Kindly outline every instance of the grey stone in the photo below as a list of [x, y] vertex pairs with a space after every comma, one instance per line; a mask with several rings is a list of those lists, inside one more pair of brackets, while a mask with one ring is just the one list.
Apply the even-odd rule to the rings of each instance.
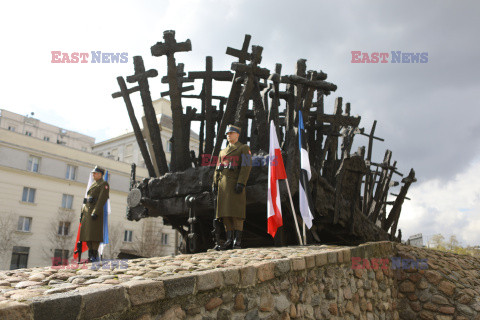
[[233, 268], [231, 269], [226, 269], [223, 271], [224, 281], [225, 285], [236, 285], [239, 283], [240, 279], [240, 268]]
[[80, 291], [80, 295], [82, 296], [83, 304], [82, 312], [84, 318], [89, 319], [99, 318], [105, 315], [122, 311], [129, 305], [126, 296], [125, 288], [121, 286], [112, 286], [105, 288]]
[[5, 319], [10, 320], [8, 319], [21, 320], [31, 320], [33, 317], [32, 310], [30, 306], [26, 304], [15, 301], [0, 301], [0, 319]]
[[370, 290], [371, 288], [371, 281], [367, 280], [365, 280], [363, 286], [364, 289]]
[[230, 320], [232, 315], [232, 312], [230, 310], [224, 309], [219, 309], [217, 313], [217, 320]]
[[245, 316], [245, 320], [260, 320], [259, 314], [257, 309], [256, 309], [249, 311]]
[[315, 294], [312, 296], [311, 305], [313, 306], [317, 306], [320, 304], [321, 296], [319, 294]]
[[49, 320], [54, 319], [63, 320], [76, 319], [80, 311], [82, 299], [80, 294], [72, 292], [68, 292], [66, 293], [53, 294], [46, 297], [36, 298], [32, 299], [32, 307], [34, 314], [34, 320]]
[[427, 289], [423, 290], [421, 290], [417, 295], [418, 299], [422, 302], [425, 302], [430, 300], [432, 295], [430, 291]]
[[274, 297], [275, 303], [275, 309], [281, 313], [282, 312], [286, 310], [290, 307], [290, 303], [289, 299], [284, 295], [282, 294], [278, 296], [276, 296]]
[[378, 284], [380, 290], [382, 291], [386, 291], [387, 287], [385, 283], [381, 282], [380, 281], [379, 286]]
[[290, 260], [288, 259], [283, 259], [275, 262], [275, 276], [279, 276], [284, 274], [290, 271]]
[[189, 295], [194, 293], [195, 281], [195, 276], [180, 276], [178, 277], [174, 277], [167, 279], [163, 280], [167, 298], [173, 298], [178, 296]]
[[330, 291], [327, 291], [326, 295], [326, 299], [331, 300], [337, 299], [336, 298], [336, 296], [334, 292], [329, 290]]
[[402, 310], [399, 310], [400, 319], [405, 320], [416, 320], [417, 318], [416, 313], [410, 310], [406, 309]]
[[328, 263], [331, 264], [337, 263], [337, 253], [335, 252], [328, 252], [327, 255], [328, 259]]
[[474, 310], [468, 306], [461, 304], [456, 304], [456, 307], [459, 312], [470, 317], [474, 315]]

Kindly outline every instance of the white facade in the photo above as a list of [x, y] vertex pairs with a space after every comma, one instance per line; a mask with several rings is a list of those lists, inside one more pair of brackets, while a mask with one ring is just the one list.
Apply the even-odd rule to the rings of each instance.
[[[113, 160], [122, 161], [130, 164], [135, 163], [139, 167], [146, 168], [145, 163], [140, 151], [136, 138], [133, 132], [130, 132], [123, 135], [95, 144], [92, 151], [94, 154], [108, 158]], [[170, 164], [171, 158], [171, 144], [170, 140], [172, 136], [173, 130], [170, 103], [167, 99], [161, 98], [152, 102], [157, 116], [157, 122], [159, 123], [162, 145], [166, 156], [167, 164]], [[194, 150], [198, 157], [199, 143], [199, 135], [192, 131], [190, 133], [190, 143], [189, 150]], [[142, 117], [142, 121], [138, 124], [145, 124], [145, 117]]]
[[[90, 173], [96, 164], [109, 170], [110, 196], [112, 213], [109, 218], [110, 236], [110, 243], [104, 251], [106, 257], [111, 258], [120, 252], [142, 255], [143, 247], [159, 247], [155, 254], [169, 255], [176, 252], [176, 232], [168, 226], [163, 226], [161, 219], [145, 219], [138, 222], [126, 220], [126, 200], [129, 187], [130, 165], [124, 162], [116, 161], [90, 153], [88, 149], [94, 142], [94, 138], [78, 134], [78, 139], [69, 139], [75, 135], [65, 130], [68, 134], [64, 138], [65, 144], [44, 140], [42, 136], [48, 132], [60, 132], [61, 128], [44, 124], [34, 118], [36, 131], [28, 126], [20, 128], [22, 121], [16, 114], [1, 110], [0, 129], [0, 228], [2, 228], [0, 238], [0, 269], [43, 266], [52, 265], [52, 258], [63, 255], [71, 262], [80, 216], [80, 211]], [[137, 171], [137, 180], [148, 176], [147, 170], [140, 167]], [[150, 232], [146, 243], [144, 230], [151, 230], [153, 224], [155, 232], [153, 239]], [[33, 130], [31, 135], [24, 133], [29, 130]]]
[[417, 234], [413, 235], [408, 238], [407, 243], [408, 244], [412, 246], [419, 247], [423, 247], [423, 237], [422, 233]]
[[91, 152], [93, 146], [95, 142], [95, 138], [75, 132], [71, 131], [48, 124], [29, 116], [25, 116], [2, 109], [0, 109], [0, 128], [32, 137], [53, 143], [67, 146], [87, 152]]

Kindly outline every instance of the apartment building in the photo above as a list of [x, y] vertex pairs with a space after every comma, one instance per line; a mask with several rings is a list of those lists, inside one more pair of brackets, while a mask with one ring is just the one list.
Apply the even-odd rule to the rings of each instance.
[[[0, 124], [0, 269], [11, 269], [51, 265], [55, 258], [71, 260], [80, 216], [80, 211], [91, 170], [96, 165], [106, 168], [109, 172], [111, 211], [109, 218], [110, 244], [105, 247], [104, 257], [113, 258], [122, 253], [126, 255], [169, 255], [175, 253], [178, 239], [175, 231], [168, 226], [164, 226], [161, 219], [151, 218], [136, 222], [127, 220], [125, 216], [131, 164], [90, 153], [94, 147], [95, 138], [91, 137], [46, 124], [29, 116], [23, 116], [1, 109]], [[148, 171], [140, 166], [137, 170], [137, 180], [148, 176]]]

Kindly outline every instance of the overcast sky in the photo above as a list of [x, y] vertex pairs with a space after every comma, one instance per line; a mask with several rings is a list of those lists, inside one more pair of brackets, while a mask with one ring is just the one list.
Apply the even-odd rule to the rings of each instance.
[[[212, 55], [214, 70], [227, 70], [235, 59], [224, 54], [227, 46], [239, 48], [246, 33], [252, 35], [251, 44], [264, 46], [262, 66], [273, 70], [276, 62], [283, 65], [282, 74], [293, 74], [296, 59], [307, 58], [307, 69], [326, 71], [329, 81], [338, 85], [338, 90], [326, 99], [326, 111], [332, 112], [335, 97], [340, 96], [352, 105], [352, 113], [362, 115], [361, 125], [368, 133], [374, 120], [378, 121], [376, 134], [387, 141], [374, 143], [375, 161], [381, 162], [386, 148], [391, 150], [400, 170], [407, 174], [411, 167], [415, 169], [418, 182], [412, 185], [409, 196], [413, 199], [404, 205], [400, 224], [404, 237], [418, 233], [429, 236], [439, 232], [447, 236], [455, 233], [464, 244], [478, 245], [480, 241], [480, 96], [479, 29], [480, 3], [472, 1], [268, 1], [233, 0], [217, 1], [172, 0], [165, 1], [86, 1], [75, 3], [44, 1], [3, 2], [0, 8], [0, 26], [2, 33], [0, 60], [0, 108], [26, 115], [32, 112], [42, 121], [93, 136], [98, 142], [132, 130], [123, 100], [111, 98], [111, 93], [119, 91], [115, 77], [133, 75], [133, 56], [142, 55], [147, 69], [157, 69], [160, 76], [150, 81], [152, 98], [157, 99], [167, 86], [160, 83], [160, 77], [166, 74], [166, 58], [151, 57], [150, 47], [163, 39], [163, 30], [176, 30], [177, 41], [192, 40], [192, 52], [176, 54], [177, 62], [183, 62], [187, 71], [204, 70], [205, 56]], [[128, 53], [128, 63], [90, 63], [67, 64], [53, 63], [51, 51]], [[389, 53], [388, 63], [352, 63], [352, 51]], [[391, 63], [391, 51], [428, 54], [428, 63]], [[228, 95], [223, 86], [214, 86], [214, 93]], [[140, 106], [139, 94], [131, 96], [135, 105]], [[364, 145], [367, 138], [357, 137], [355, 142]], [[196, 104], [184, 101], [184, 106]], [[202, 87], [198, 81], [196, 92]]]

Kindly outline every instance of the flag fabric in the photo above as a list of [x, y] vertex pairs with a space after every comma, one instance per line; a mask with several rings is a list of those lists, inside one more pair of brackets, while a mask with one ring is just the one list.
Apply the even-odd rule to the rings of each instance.
[[[99, 255], [102, 255], [105, 245], [109, 243], [108, 221], [108, 216], [111, 212], [110, 199], [107, 199], [106, 203], [104, 204], [103, 213], [104, 211], [103, 228], [103, 241], [104, 242], [100, 243], [98, 251]], [[109, 174], [108, 175], [108, 170], [106, 170], [104, 178], [104, 180], [108, 182]]]
[[270, 128], [269, 158], [268, 183], [267, 226], [267, 232], [274, 238], [278, 228], [283, 225], [279, 187], [278, 180], [286, 179], [287, 178], [284, 165], [280, 147], [276, 133], [276, 130], [273, 121], [271, 121]]
[[299, 206], [300, 212], [306, 226], [310, 229], [312, 226], [312, 222], [313, 218], [312, 211], [313, 206], [312, 205], [311, 196], [308, 185], [308, 182], [311, 178], [311, 170], [309, 160], [309, 156], [306, 147], [305, 134], [305, 130], [303, 121], [302, 112], [299, 111], [298, 131], [300, 154], [300, 166], [299, 189]]
[[[90, 174], [89, 179], [85, 193], [84, 198], [87, 198], [87, 194], [89, 189], [93, 183], [93, 176], [94, 175]], [[80, 238], [81, 222], [80, 222], [77, 233], [74, 252], [77, 250], [76, 245], [78, 242]], [[88, 250], [88, 247], [86, 242], [84, 240], [82, 243], [82, 247], [81, 251], [82, 253]], [[78, 258], [78, 254], [73, 253], [75, 254], [72, 256], [76, 259]], [[83, 210], [83, 208], [84, 204], [83, 203], [81, 210]]]

